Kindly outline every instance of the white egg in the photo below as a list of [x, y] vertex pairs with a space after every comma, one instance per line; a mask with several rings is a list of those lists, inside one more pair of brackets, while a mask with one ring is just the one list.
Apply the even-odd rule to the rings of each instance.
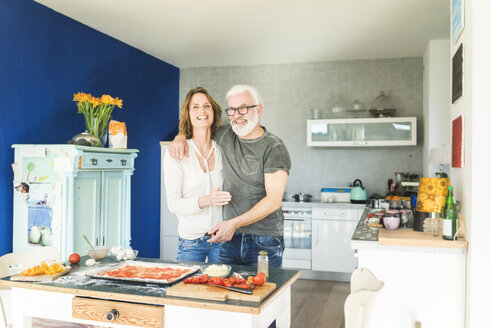
[[86, 261], [86, 265], [88, 266], [92, 266], [96, 264], [96, 261], [93, 259], [89, 259]]
[[125, 257], [129, 258], [133, 258], [134, 257], [134, 253], [132, 249], [129, 249], [125, 250]]
[[111, 254], [115, 255], [121, 250], [121, 246], [113, 246], [111, 249]]

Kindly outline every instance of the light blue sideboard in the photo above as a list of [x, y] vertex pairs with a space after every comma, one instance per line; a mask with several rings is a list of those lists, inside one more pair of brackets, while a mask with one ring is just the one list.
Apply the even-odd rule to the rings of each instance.
[[[15, 160], [12, 166], [14, 173], [14, 209], [13, 252], [29, 251], [47, 244], [52, 244], [59, 248], [62, 259], [74, 252], [85, 255], [88, 247], [83, 238], [84, 233], [94, 245], [130, 247], [131, 237], [131, 176], [134, 170], [134, 161], [139, 150], [133, 149], [114, 149], [69, 145], [13, 145], [15, 152]], [[33, 225], [44, 232], [39, 243], [33, 243], [28, 240]]]

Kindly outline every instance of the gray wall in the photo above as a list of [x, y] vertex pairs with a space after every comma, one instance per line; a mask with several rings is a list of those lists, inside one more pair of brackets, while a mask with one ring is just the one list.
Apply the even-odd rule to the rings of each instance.
[[[408, 172], [422, 174], [423, 61], [422, 57], [387, 59], [248, 66], [188, 68], [181, 69], [180, 82], [180, 101], [181, 105], [188, 90], [197, 86], [204, 86], [220, 104], [222, 108], [226, 108], [225, 94], [232, 85], [240, 83], [254, 85], [263, 97], [264, 106], [261, 122], [269, 131], [282, 138], [290, 152], [292, 165], [285, 198], [291, 200], [291, 194], [300, 192], [313, 194], [314, 199], [319, 199], [321, 187], [337, 187], [346, 186], [356, 178], [361, 179], [369, 194], [376, 192], [383, 194], [387, 193], [387, 180], [394, 177], [394, 172]], [[356, 99], [369, 107], [382, 89], [391, 97], [397, 110], [395, 116], [401, 117], [416, 116], [418, 120], [418, 146], [401, 147], [349, 148], [312, 148], [306, 146], [306, 121], [311, 115], [310, 108], [321, 107], [329, 118], [329, 108], [338, 96], [342, 96], [349, 105]], [[223, 120], [228, 121], [225, 115]]]

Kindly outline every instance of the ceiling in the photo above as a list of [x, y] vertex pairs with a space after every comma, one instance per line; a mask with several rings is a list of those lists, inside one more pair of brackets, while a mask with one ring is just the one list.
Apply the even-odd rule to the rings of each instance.
[[449, 0], [252, 0], [244, 1], [222, 0], [55, 0], [34, 0], [39, 3], [179, 68], [193, 67], [271, 64], [324, 61], [422, 56], [428, 40], [449, 38]]

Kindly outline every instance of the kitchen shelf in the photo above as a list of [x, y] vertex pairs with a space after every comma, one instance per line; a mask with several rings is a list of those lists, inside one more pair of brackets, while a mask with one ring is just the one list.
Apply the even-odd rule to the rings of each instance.
[[307, 146], [314, 147], [369, 147], [392, 146], [413, 146], [417, 144], [417, 117], [389, 117], [387, 118], [371, 118], [349, 119], [334, 119], [312, 120], [307, 120]]

